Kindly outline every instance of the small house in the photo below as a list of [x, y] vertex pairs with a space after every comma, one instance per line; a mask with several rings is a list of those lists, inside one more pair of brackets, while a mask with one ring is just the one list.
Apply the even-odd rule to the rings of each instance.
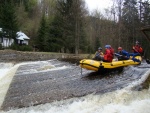
[[28, 45], [28, 41], [30, 38], [22, 32], [20, 31], [16, 33], [17, 35], [18, 44], [23, 45]]
[[[10, 46], [14, 43], [14, 39], [9, 37], [9, 33], [8, 35], [5, 34], [5, 30], [4, 32], [2, 28], [0, 28], [0, 35], [1, 33], [0, 39], [0, 43], [2, 46], [2, 47], [6, 48], [4, 47], [9, 47]], [[16, 38], [18, 41], [17, 41], [19, 45], [28, 45], [28, 41], [30, 38], [22, 32], [20, 31], [15, 34], [17, 35]], [[4, 34], [6, 35], [1, 35]]]

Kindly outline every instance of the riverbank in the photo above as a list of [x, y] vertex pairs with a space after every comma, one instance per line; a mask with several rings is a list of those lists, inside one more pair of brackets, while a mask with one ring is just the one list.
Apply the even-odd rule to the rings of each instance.
[[0, 50], [0, 62], [13, 62], [17, 63], [18, 62], [33, 61], [40, 61], [53, 59], [57, 59], [71, 62], [75, 63], [79, 62], [79, 60], [86, 58], [92, 58], [92, 55], [88, 54], [81, 54], [77, 55], [73, 54], [61, 53], [45, 52], [26, 52], [11, 50]]

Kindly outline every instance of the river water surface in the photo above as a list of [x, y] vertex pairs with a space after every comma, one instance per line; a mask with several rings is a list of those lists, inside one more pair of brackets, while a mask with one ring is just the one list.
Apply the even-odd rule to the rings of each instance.
[[9, 63], [0, 63], [0, 109], [0, 113], [150, 113], [149, 107], [150, 103], [150, 89], [142, 89], [139, 85], [147, 79], [150, 74], [150, 67], [148, 64], [144, 63], [138, 66], [129, 66], [120, 71], [118, 69], [117, 71], [104, 74], [97, 73], [83, 69], [81, 74], [81, 70], [78, 65], [60, 61], [55, 59], [47, 61], [26, 62], [17, 64]]

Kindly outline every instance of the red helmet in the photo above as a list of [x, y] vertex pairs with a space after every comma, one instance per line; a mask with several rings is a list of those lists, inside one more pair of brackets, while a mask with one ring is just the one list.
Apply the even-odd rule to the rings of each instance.
[[118, 47], [118, 50], [122, 50], [122, 47]]

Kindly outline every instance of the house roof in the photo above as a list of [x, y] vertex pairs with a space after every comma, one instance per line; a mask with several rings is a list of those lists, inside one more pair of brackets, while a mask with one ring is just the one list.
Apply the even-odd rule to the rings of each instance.
[[20, 31], [16, 33], [17, 35], [17, 39], [22, 40], [28, 39], [26, 40], [30, 39], [28, 36], [23, 33], [23, 32]]
[[16, 39], [20, 40], [24, 40], [24, 38], [23, 37], [19, 37]]

